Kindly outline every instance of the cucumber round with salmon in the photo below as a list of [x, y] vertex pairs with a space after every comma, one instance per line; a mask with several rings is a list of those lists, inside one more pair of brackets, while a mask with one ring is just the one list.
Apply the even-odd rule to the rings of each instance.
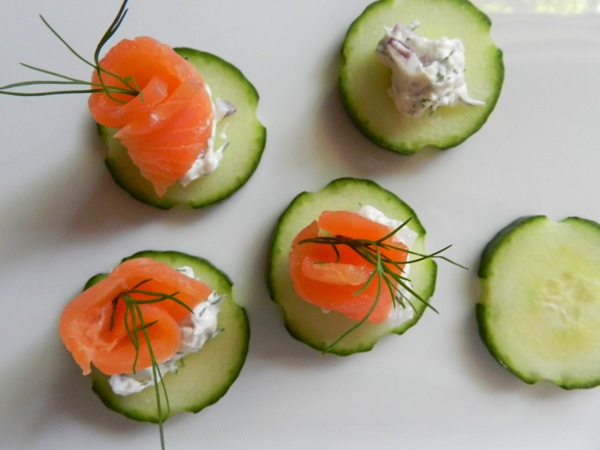
[[413, 209], [393, 193], [370, 180], [351, 178], [341, 178], [331, 182], [321, 191], [299, 193], [281, 215], [274, 230], [268, 257], [268, 285], [271, 298], [281, 307], [286, 328], [293, 337], [315, 349], [339, 355], [347, 355], [371, 350], [380, 338], [389, 334], [401, 334], [417, 323], [427, 308], [433, 308], [429, 301], [434, 292], [437, 270], [436, 257], [425, 253], [425, 230]]
[[344, 107], [352, 121], [364, 135], [379, 146], [403, 154], [413, 154], [426, 146], [445, 149], [459, 145], [481, 128], [485, 123], [497, 104], [504, 78], [503, 53], [490, 38], [491, 20], [468, 0], [380, 0], [369, 5], [347, 30], [342, 48], [342, 64], [339, 80], [339, 86]]
[[499, 231], [484, 248], [479, 267], [481, 294], [476, 310], [480, 336], [494, 358], [512, 373], [527, 383], [532, 384], [541, 381], [551, 382], [565, 389], [591, 388], [600, 384], [600, 250], [600, 223], [579, 217], [569, 217], [558, 222], [542, 215], [519, 218]]
[[[213, 150], [222, 153], [220, 162], [214, 164], [215, 169], [183, 184], [180, 180], [196, 161], [208, 158], [205, 149], [183, 163], [178, 161], [180, 149], [188, 146], [187, 142], [178, 145], [179, 129], [187, 126], [177, 124], [173, 130], [160, 129], [150, 142], [147, 136], [141, 138], [135, 135], [132, 144], [124, 131], [98, 124], [99, 133], [107, 147], [106, 164], [114, 180], [133, 197], [145, 203], [164, 209], [177, 205], [184, 205], [194, 208], [204, 207], [225, 199], [242, 187], [252, 175], [259, 164], [266, 142], [266, 130], [257, 116], [259, 96], [255, 88], [239, 69], [214, 54], [188, 48], [175, 48], [174, 53], [198, 72], [209, 88], [210, 96], [205, 98], [208, 110], [222, 102], [225, 108], [221, 118], [209, 129], [213, 131], [202, 137], [204, 147], [210, 139]], [[178, 167], [170, 169], [176, 174], [168, 179], [169, 186], [158, 188], [152, 170], [153, 161], [138, 162], [149, 155], [152, 146], [158, 148], [155, 157], [161, 164]], [[189, 128], [192, 139], [196, 136], [195, 128], [201, 124], [192, 124]], [[166, 153], [172, 156], [168, 162], [160, 162]], [[134, 160], [133, 151], [137, 151], [142, 155]], [[140, 139], [139, 150], [134, 150], [137, 139]], [[165, 149], [173, 143], [173, 149]], [[145, 165], [151, 167], [145, 171]]]
[[181, 412], [198, 412], [223, 397], [241, 372], [248, 350], [250, 331], [246, 311], [233, 300], [231, 279], [205, 259], [176, 251], [143, 251], [126, 258], [109, 273], [100, 273], [89, 280], [81, 293], [65, 306], [60, 319], [60, 338], [86, 376], [91, 374], [93, 389], [107, 407], [132, 419], [150, 422], [162, 423], [172, 415]]
[[[23, 96], [40, 96], [71, 93], [90, 94], [88, 101], [89, 110], [108, 149], [105, 162], [115, 182], [139, 201], [165, 210], [179, 204], [197, 209], [224, 200], [242, 187], [254, 173], [260, 161], [266, 142], [266, 130], [257, 116], [259, 96], [256, 89], [238, 68], [216, 55], [188, 48], [173, 48], [147, 36], [121, 40], [102, 56], [104, 47], [123, 23], [128, 10], [124, 0], [115, 18], [98, 43], [92, 60], [87, 60], [76, 52], [42, 16], [43, 23], [74, 55], [94, 69], [89, 82], [48, 70], [27, 65], [31, 69], [57, 78], [15, 83], [0, 87], [0, 94]], [[20, 89], [38, 86], [50, 86], [38, 92]], [[63, 89], [55, 90], [57, 86], [67, 86]]]

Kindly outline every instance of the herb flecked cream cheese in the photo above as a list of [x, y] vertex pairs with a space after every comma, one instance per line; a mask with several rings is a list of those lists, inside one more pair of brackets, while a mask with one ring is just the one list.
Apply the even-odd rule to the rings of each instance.
[[434, 112], [439, 106], [451, 106], [461, 104], [480, 107], [484, 102], [471, 98], [467, 91], [467, 85], [464, 77], [465, 57], [465, 50], [461, 40], [442, 37], [433, 41], [414, 32], [420, 23], [416, 21], [406, 26], [397, 23], [393, 28], [386, 28], [386, 35], [379, 41], [376, 52], [380, 60], [392, 70], [391, 85], [389, 92], [399, 112], [409, 116], [418, 117], [426, 111]]

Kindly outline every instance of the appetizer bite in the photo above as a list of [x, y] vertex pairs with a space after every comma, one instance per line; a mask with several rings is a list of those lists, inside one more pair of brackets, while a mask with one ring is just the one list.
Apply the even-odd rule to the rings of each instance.
[[401, 334], [417, 323], [427, 307], [434, 308], [428, 303], [435, 286], [437, 265], [434, 260], [442, 250], [432, 254], [425, 253], [425, 230], [413, 210], [395, 195], [369, 180], [342, 178], [333, 181], [318, 193], [303, 192], [296, 197], [282, 214], [276, 226], [269, 253], [268, 282], [271, 297], [282, 309], [286, 328], [293, 337], [318, 350], [344, 355], [370, 350], [382, 336], [389, 334]]
[[[27, 65], [30, 69], [54, 76], [54, 80], [17, 83], [1, 87], [0, 92], [5, 94], [31, 96], [78, 92], [90, 93], [89, 108], [107, 148], [106, 164], [116, 183], [140, 201], [164, 209], [180, 204], [196, 208], [203, 207], [227, 198], [245, 184], [254, 172], [261, 158], [266, 140], [266, 131], [256, 115], [259, 96], [253, 85], [236, 67], [213, 54], [188, 48], [172, 48], [152, 38], [144, 36], [120, 41], [101, 58], [102, 49], [120, 27], [127, 13], [125, 0], [113, 22], [97, 46], [93, 61], [88, 61], [74, 51], [46, 21], [42, 19], [55, 36], [76, 56], [94, 69], [90, 82]], [[78, 88], [74, 90], [36, 92], [19, 92], [14, 89], [31, 86], [59, 84]]]
[[126, 258], [112, 271], [94, 276], [86, 284], [83, 292], [65, 306], [60, 319], [59, 330], [62, 341], [85, 375], [91, 374], [93, 389], [107, 407], [132, 419], [159, 423], [161, 442], [164, 448], [163, 422], [177, 412], [197, 412], [219, 400], [238, 377], [246, 358], [249, 341], [249, 324], [245, 310], [233, 301], [232, 284], [227, 276], [204, 259], [178, 252], [143, 251]]
[[482, 291], [476, 310], [481, 338], [497, 361], [529, 385], [545, 379], [565, 389], [590, 388], [600, 384], [600, 259], [600, 223], [577, 217], [569, 217], [557, 223], [545, 216], [521, 217], [499, 231], [483, 250], [479, 269]]
[[426, 146], [444, 149], [458, 145], [481, 128], [493, 110], [500, 94], [504, 76], [502, 53], [490, 39], [490, 19], [467, 0], [380, 0], [370, 4], [348, 29], [342, 48], [343, 62], [339, 82], [343, 103], [351, 119], [365, 136], [382, 147], [404, 154], [412, 154]]

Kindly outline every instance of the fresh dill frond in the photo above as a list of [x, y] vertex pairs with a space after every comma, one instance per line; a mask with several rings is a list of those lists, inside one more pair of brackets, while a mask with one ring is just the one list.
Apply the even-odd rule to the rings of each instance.
[[[99, 82], [95, 83], [25, 63], [20, 63], [23, 67], [54, 78], [19, 82], [0, 86], [0, 94], [15, 96], [32, 97], [66, 94], [83, 94], [104, 93], [116, 102], [125, 103], [122, 99], [115, 98], [114, 94], [121, 94], [133, 96], [142, 95], [140, 88], [132, 77], [126, 77], [104, 70], [100, 64], [100, 54], [104, 46], [114, 35], [122, 23], [128, 11], [126, 7], [128, 0], [124, 0], [115, 18], [98, 43], [94, 53], [94, 61], [89, 61], [78, 53], [49, 23], [41, 14], [41, 20], [54, 36], [77, 58], [87, 65], [93, 68], [97, 73]], [[103, 80], [103, 74], [112, 77], [123, 85], [119, 86], [106, 84]], [[20, 90], [23, 88], [38, 87], [36, 86], [56, 87], [56, 89], [34, 91]], [[57, 88], [64, 85], [64, 89]]]
[[[299, 245], [310, 243], [331, 246], [337, 258], [333, 261], [316, 262], [320, 264], [340, 263], [341, 254], [338, 247], [346, 246], [374, 268], [366, 281], [354, 294], [358, 294], [366, 290], [373, 282], [377, 283], [377, 289], [371, 306], [365, 315], [337, 338], [322, 353], [328, 353], [341, 341], [360, 327], [369, 319], [378, 304], [383, 287], [388, 289], [393, 303], [393, 307], [407, 307], [406, 303], [415, 310], [415, 307], [411, 301], [403, 292], [406, 292], [429, 308], [438, 313], [436, 309], [413, 288], [411, 281], [405, 274], [404, 266], [417, 264], [423, 261], [431, 259], [441, 259], [463, 268], [464, 267], [441, 254], [452, 246], [445, 247], [435, 252], [427, 254], [419, 253], [402, 246], [394, 244], [391, 238], [409, 223], [410, 218], [387, 234], [375, 240], [354, 238], [341, 235], [327, 236], [320, 236], [299, 240]], [[388, 251], [399, 251], [407, 256], [400, 260], [396, 260], [387, 255]]]
[[[158, 321], [146, 322], [141, 306], [168, 301], [172, 301], [183, 307], [193, 314], [193, 310], [185, 303], [178, 298], [179, 291], [171, 294], [141, 289], [144, 285], [152, 280], [146, 279], [141, 281], [132, 288], [121, 292], [112, 300], [112, 311], [110, 319], [110, 329], [114, 327], [116, 310], [120, 300], [125, 305], [124, 320], [124, 326], [128, 337], [135, 350], [135, 356], [132, 365], [132, 373], [136, 373], [140, 351], [141, 338], [146, 345], [151, 363], [152, 375], [154, 384], [161, 449], [165, 450], [164, 427], [164, 418], [170, 409], [167, 389], [163, 382], [163, 378], [159, 364], [155, 357], [150, 336], [148, 330]], [[164, 410], [161, 392], [165, 402]]]

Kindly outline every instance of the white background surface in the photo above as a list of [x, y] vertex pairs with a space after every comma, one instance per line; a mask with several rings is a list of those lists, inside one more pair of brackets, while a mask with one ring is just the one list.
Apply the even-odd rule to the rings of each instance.
[[[573, 214], [600, 221], [598, 197], [600, 158], [600, 18], [590, 2], [476, 1], [492, 17], [494, 41], [505, 51], [506, 78], [499, 104], [484, 128], [460, 147], [442, 152], [428, 149], [408, 158], [377, 148], [360, 135], [343, 112], [336, 87], [341, 42], [349, 24], [369, 2], [362, 0], [246, 1], [134, 0], [117, 39], [146, 34], [173, 45], [209, 50], [237, 65], [255, 85], [261, 96], [259, 114], [269, 133], [261, 166], [245, 187], [225, 202], [204, 210], [157, 210], [134, 201], [113, 183], [103, 163], [103, 149], [86, 108], [86, 97], [0, 98], [0, 212], [0, 449], [106, 449], [158, 448], [158, 432], [154, 425], [133, 422], [104, 408], [58, 339], [57, 322], [63, 306], [92, 274], [109, 269], [123, 257], [142, 249], [179, 250], [206, 257], [230, 275], [235, 284], [235, 299], [248, 310], [252, 329], [250, 353], [239, 379], [221, 401], [196, 415], [177, 415], [166, 423], [167, 445], [173, 449], [405, 449], [600, 449], [600, 390], [565, 391], [548, 384], [527, 385], [496, 364], [478, 338], [474, 314], [478, 288], [476, 272], [480, 251], [495, 232], [520, 215], [545, 214], [558, 220]], [[319, 189], [340, 175], [370, 178], [396, 193], [414, 207], [428, 231], [428, 249], [454, 244], [448, 255], [471, 268], [468, 272], [442, 263], [434, 303], [440, 314], [427, 313], [419, 324], [402, 337], [385, 337], [371, 352], [347, 358], [324, 356], [287, 336], [277, 306], [268, 299], [264, 272], [268, 243], [277, 217], [299, 191]], [[37, 16], [41, 12], [83, 55], [92, 55], [96, 43], [118, 9], [120, 1], [31, 0], [6, 2], [0, 16], [0, 84], [30, 79], [33, 75], [17, 65], [22, 61], [87, 78], [90, 71], [53, 39]], [[564, 12], [582, 4], [581, 14], [546, 14], [533, 9], [558, 2]]]

